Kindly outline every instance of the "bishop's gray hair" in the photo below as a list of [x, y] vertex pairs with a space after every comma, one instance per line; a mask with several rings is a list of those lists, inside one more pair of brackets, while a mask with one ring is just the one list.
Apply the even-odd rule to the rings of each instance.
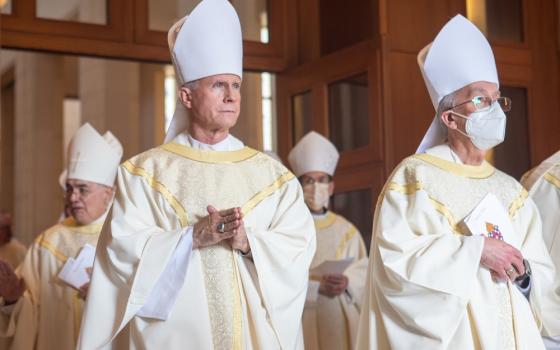
[[441, 118], [441, 115], [448, 110], [454, 107], [455, 94], [454, 92], [447, 95], [442, 98], [438, 105], [436, 117], [438, 121], [438, 123], [442, 128], [446, 129], [446, 127], [443, 122]]
[[188, 88], [189, 90], [193, 91], [197, 89], [199, 85], [199, 80], [195, 80], [183, 84], [182, 87]]

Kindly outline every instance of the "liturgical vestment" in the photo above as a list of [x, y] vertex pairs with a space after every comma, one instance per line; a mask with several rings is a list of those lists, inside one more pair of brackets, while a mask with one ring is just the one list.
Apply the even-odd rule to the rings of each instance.
[[[391, 175], [378, 200], [375, 216], [367, 286], [359, 328], [358, 349], [544, 349], [540, 333], [555, 335], [560, 331], [560, 304], [554, 292], [554, 270], [552, 261], [542, 238], [541, 223], [536, 206], [518, 182], [485, 162], [478, 166], [462, 165], [447, 145], [443, 144], [427, 150], [427, 154], [419, 154], [406, 158]], [[463, 220], [488, 192], [494, 194], [507, 212], [519, 240], [521, 253], [530, 263], [532, 270], [531, 287], [527, 298], [513, 283], [495, 282], [487, 269], [479, 264], [485, 239], [481, 236], [471, 236], [462, 224]]]
[[[315, 250], [315, 232], [312, 218], [304, 203], [301, 188], [293, 174], [278, 162], [262, 153], [247, 147], [230, 135], [226, 141], [233, 145], [226, 151], [205, 150], [193, 146], [193, 139], [181, 134], [173, 141], [136, 156], [122, 164], [118, 172], [116, 199], [99, 242], [79, 345], [81, 349], [105, 348], [202, 349], [288, 349], [301, 348], [303, 341], [300, 321], [306, 293], [309, 266]], [[161, 317], [148, 317], [142, 310], [151, 298], [164, 299], [166, 294], [154, 295], [159, 279], [186, 234], [190, 234], [188, 228], [207, 215], [207, 205], [212, 205], [219, 210], [240, 207], [244, 216], [244, 223], [251, 249], [250, 256], [243, 256], [226, 241], [215, 245], [192, 250], [185, 277], [170, 313]]]

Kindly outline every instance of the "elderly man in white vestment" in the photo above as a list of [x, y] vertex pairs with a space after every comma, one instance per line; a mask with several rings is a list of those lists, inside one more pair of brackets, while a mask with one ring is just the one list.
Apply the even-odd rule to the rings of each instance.
[[25, 246], [12, 236], [12, 215], [6, 211], [0, 211], [0, 260], [7, 262], [13, 270], [22, 262], [26, 252]]
[[500, 95], [496, 66], [491, 48], [484, 36], [471, 22], [459, 15], [446, 24], [432, 43], [419, 53], [418, 60], [424, 79], [437, 114], [416, 155], [406, 158], [391, 174], [378, 200], [374, 221], [367, 290], [363, 301], [357, 349], [544, 349], [541, 333], [554, 336], [560, 334], [560, 302], [555, 294], [554, 267], [543, 240], [541, 224], [536, 206], [519, 183], [485, 161], [486, 152], [504, 140], [506, 118], [504, 112], [509, 111], [511, 100]]
[[[538, 207], [541, 217], [543, 225], [543, 236], [547, 247], [556, 268], [556, 279], [560, 281], [560, 151], [558, 151], [541, 163], [541, 164], [524, 175], [521, 182], [529, 192], [530, 196]], [[560, 349], [560, 337], [553, 339], [545, 336], [545, 344], [548, 349]]]
[[227, 0], [204, 0], [187, 16], [169, 30], [169, 44], [180, 88], [180, 101], [166, 137], [167, 143], [136, 156], [124, 163], [119, 169], [115, 202], [99, 242], [79, 345], [79, 349], [116, 348], [186, 349], [302, 349], [301, 320], [307, 285], [309, 265], [315, 251], [315, 232], [311, 215], [305, 205], [301, 188], [296, 178], [283, 165], [262, 153], [246, 147], [229, 133], [239, 117], [242, 68], [242, 41], [240, 24], [235, 10]]
[[[116, 138], [109, 132], [102, 136], [89, 124], [85, 124], [76, 132], [69, 146], [66, 188], [66, 199], [71, 211], [70, 217], [46, 230], [37, 237], [29, 249], [23, 262], [14, 273], [6, 264], [0, 263], [0, 338], [4, 338], [4, 345], [7, 349], [68, 350], [76, 348], [84, 301], [87, 295], [88, 279], [87, 264], [74, 266], [74, 272], [68, 277], [61, 277], [61, 271], [75, 261], [83, 249], [95, 249], [102, 225], [113, 198], [115, 177], [122, 154], [122, 147]], [[81, 281], [85, 282], [72, 285], [72, 281]], [[77, 274], [83, 279], [74, 279]]]
[[[355, 226], [343, 217], [329, 210], [329, 201], [334, 191], [333, 177], [339, 157], [336, 147], [326, 137], [312, 131], [302, 138], [289, 154], [288, 161], [303, 187], [304, 199], [312, 214], [316, 228], [317, 250], [311, 264], [309, 285], [303, 317], [304, 342], [307, 350], [320, 349], [325, 350], [332, 349], [341, 350], [354, 348], [359, 318], [359, 313], [367, 271], [367, 252], [361, 235]], [[353, 258], [352, 264], [342, 273], [332, 273], [320, 275], [312, 271], [323, 263], [329, 261], [338, 261]]]

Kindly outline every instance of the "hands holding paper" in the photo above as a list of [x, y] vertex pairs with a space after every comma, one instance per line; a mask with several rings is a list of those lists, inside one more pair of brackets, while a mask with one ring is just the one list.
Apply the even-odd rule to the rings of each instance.
[[347, 259], [335, 260], [329, 260], [325, 261], [318, 266], [310, 270], [310, 276], [315, 276], [316, 278], [320, 278], [319, 294], [333, 298], [343, 293], [348, 286], [349, 280], [343, 273], [348, 268], [355, 258], [345, 258]]
[[91, 270], [93, 265], [95, 254], [95, 248], [89, 244], [85, 244], [76, 258], [69, 257], [65, 264], [57, 276], [63, 281], [77, 290], [81, 298], [85, 300], [89, 288], [89, 284], [91, 276]]
[[348, 277], [342, 274], [332, 274], [330, 275], [324, 275], [320, 283], [319, 289], [319, 293], [325, 296], [332, 298], [337, 296], [343, 293], [347, 287], [349, 282]]
[[509, 215], [501, 203], [493, 193], [487, 193], [484, 197], [464, 220], [464, 222], [472, 235], [481, 235], [485, 237], [483, 249], [480, 264], [489, 269], [492, 277], [496, 281], [507, 281], [509, 278], [512, 282], [519, 276], [525, 273], [522, 253], [517, 249], [521, 244], [509, 217]]

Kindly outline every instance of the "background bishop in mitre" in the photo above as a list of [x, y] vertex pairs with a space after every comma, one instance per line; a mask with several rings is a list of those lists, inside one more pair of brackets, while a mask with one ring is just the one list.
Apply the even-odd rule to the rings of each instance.
[[311, 271], [325, 261], [333, 261], [352, 258], [352, 264], [341, 274], [318, 276], [311, 274], [303, 317], [303, 325], [305, 346], [307, 350], [320, 349], [324, 350], [333, 349], [339, 350], [354, 349], [361, 303], [367, 270], [367, 252], [361, 235], [357, 228], [344, 217], [329, 210], [329, 202], [334, 190], [333, 178], [339, 158], [339, 154], [335, 146], [326, 138], [313, 130], [302, 138], [291, 151], [288, 158], [290, 165], [303, 187], [305, 201], [313, 216], [316, 230], [317, 250], [311, 264]]
[[0, 262], [0, 294], [2, 306], [0, 312], [0, 338], [5, 338], [3, 346], [7, 349], [55, 349], [68, 350], [76, 348], [83, 307], [87, 292], [87, 283], [80, 289], [71, 286], [58, 276], [68, 259], [77, 257], [84, 245], [88, 244], [95, 247], [105, 218], [113, 198], [116, 171], [121, 159], [123, 150], [118, 140], [109, 131], [102, 136], [87, 122], [76, 133], [69, 144], [68, 153], [69, 164], [66, 170], [66, 194], [65, 199], [70, 209], [71, 216], [40, 234], [28, 250], [24, 260], [15, 273]]
[[176, 112], [166, 136], [166, 144], [133, 157], [119, 167], [115, 202], [100, 239], [79, 344], [79, 349], [118, 348], [190, 349], [302, 349], [301, 318], [307, 286], [309, 264], [315, 251], [315, 232], [312, 218], [304, 202], [301, 187], [293, 174], [277, 161], [262, 153], [249, 148], [229, 133], [239, 116], [242, 69], [242, 37], [238, 15], [227, 0], [204, 0], [187, 16], [169, 30], [169, 44], [180, 91]]
[[[445, 25], [432, 43], [418, 53], [418, 62], [437, 114], [416, 155], [407, 158], [392, 172], [378, 200], [374, 220], [367, 285], [358, 334], [358, 349], [544, 349], [540, 334], [560, 335], [560, 303], [555, 293], [554, 267], [542, 238], [542, 227], [536, 206], [519, 183], [485, 161], [486, 151], [502, 141], [505, 133], [505, 113], [512, 102], [500, 96], [497, 72], [492, 50], [485, 37], [470, 21], [458, 14]], [[504, 232], [469, 232], [465, 219], [489, 195], [498, 204], [487, 211], [503, 217]]]

